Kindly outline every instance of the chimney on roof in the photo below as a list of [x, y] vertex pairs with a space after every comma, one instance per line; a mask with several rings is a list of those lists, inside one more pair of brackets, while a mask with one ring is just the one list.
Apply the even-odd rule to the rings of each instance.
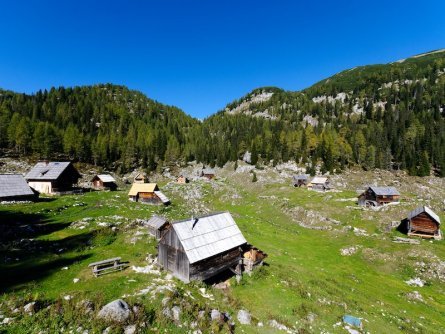
[[194, 217], [193, 218], [193, 214], [191, 218], [192, 224], [192, 229], [193, 229], [198, 221], [198, 219]]

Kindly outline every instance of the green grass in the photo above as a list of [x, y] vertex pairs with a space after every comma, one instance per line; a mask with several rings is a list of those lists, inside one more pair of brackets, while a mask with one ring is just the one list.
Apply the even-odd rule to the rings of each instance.
[[[266, 323], [272, 319], [306, 333], [344, 333], [343, 327], [333, 327], [345, 313], [364, 318], [365, 330], [371, 333], [443, 333], [445, 326], [445, 299], [443, 283], [431, 278], [425, 287], [410, 287], [404, 281], [417, 276], [414, 266], [420, 254], [433, 254], [441, 259], [445, 258], [444, 243], [422, 241], [420, 245], [394, 244], [390, 239], [400, 233], [393, 231], [385, 232], [384, 225], [396, 219], [406, 207], [402, 205], [375, 212], [355, 210], [353, 202], [338, 200], [355, 197], [355, 192], [319, 193], [293, 188], [285, 184], [270, 185], [242, 183], [242, 175], [221, 181], [213, 188], [210, 183], [202, 183], [204, 197], [201, 201], [211, 210], [227, 210], [232, 213], [248, 241], [268, 253], [267, 264], [250, 277], [246, 274], [239, 285], [231, 278], [231, 289], [224, 293], [208, 287], [215, 296], [213, 303], [201, 298], [183, 305], [189, 312], [183, 316], [190, 321], [195, 318], [199, 307], [213, 307], [228, 311], [236, 317], [236, 311], [244, 307], [251, 312], [255, 322], [263, 322], [265, 327], [237, 326], [237, 332], [242, 329], [246, 333], [276, 333]], [[88, 263], [119, 255], [131, 265], [144, 265], [147, 253], [156, 254], [155, 239], [143, 236], [132, 244], [131, 240], [136, 230], [135, 219], [148, 218], [154, 213], [162, 213], [175, 220], [189, 216], [193, 211], [188, 202], [180, 197], [181, 190], [194, 185], [186, 185], [172, 193], [166, 192], [174, 204], [168, 208], [127, 202], [126, 192], [93, 192], [78, 196], [67, 196], [33, 204], [17, 204], [0, 207], [0, 215], [2, 222], [16, 219], [18, 224], [41, 220], [45, 227], [44, 231], [33, 237], [43, 247], [29, 253], [24, 252], [18, 243], [0, 249], [1, 290], [0, 309], [13, 299], [31, 300], [37, 298], [54, 302], [66, 295], [92, 299], [100, 305], [121, 296], [133, 294], [151, 283], [153, 276], [136, 273], [129, 269], [97, 278], [92, 277]], [[339, 221], [340, 225], [332, 225], [332, 230], [314, 230], [300, 227], [288, 213], [296, 206]], [[187, 332], [156, 315], [153, 325], [171, 332]], [[148, 312], [160, 313], [160, 306], [143, 298], [130, 297], [131, 302], [145, 304]], [[69, 228], [69, 224], [80, 221], [88, 216], [92, 222], [82, 230]], [[424, 302], [409, 302], [405, 295], [415, 290], [422, 294]], [[359, 245], [358, 252], [350, 256], [340, 256], [340, 248]], [[184, 285], [178, 282], [179, 290], [196, 292], [203, 284]], [[348, 226], [364, 229], [369, 236], [357, 236]], [[101, 222], [118, 223], [114, 232], [108, 227], [97, 226]], [[230, 195], [236, 192], [242, 197], [234, 200]], [[30, 324], [31, 319], [23, 318], [22, 325]], [[79, 283], [73, 284], [73, 278], [80, 278]], [[109, 218], [116, 215], [123, 218]], [[309, 321], [314, 314], [315, 321]]]

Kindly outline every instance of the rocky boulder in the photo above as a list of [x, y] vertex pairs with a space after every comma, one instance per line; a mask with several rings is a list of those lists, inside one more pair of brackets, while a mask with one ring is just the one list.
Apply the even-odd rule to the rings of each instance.
[[127, 303], [123, 299], [119, 299], [109, 303], [102, 308], [99, 312], [97, 316], [98, 318], [109, 321], [121, 323], [125, 322], [130, 316], [131, 312]]

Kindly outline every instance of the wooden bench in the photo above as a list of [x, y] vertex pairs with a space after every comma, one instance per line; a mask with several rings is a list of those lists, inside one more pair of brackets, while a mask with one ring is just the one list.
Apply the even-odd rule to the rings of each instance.
[[117, 271], [119, 271], [125, 268], [124, 264], [119, 261], [121, 261], [121, 257], [115, 257], [117, 258], [113, 258], [100, 261], [89, 264], [88, 268], [89, 267], [92, 267], [92, 271], [94, 276], [97, 277], [101, 275]]

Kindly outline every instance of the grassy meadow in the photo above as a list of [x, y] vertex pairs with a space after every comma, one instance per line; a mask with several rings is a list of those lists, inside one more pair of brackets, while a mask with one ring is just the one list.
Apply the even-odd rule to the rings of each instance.
[[[0, 315], [13, 319], [10, 324], [0, 325], [0, 333], [48, 333], [75, 330], [80, 326], [92, 333], [100, 333], [108, 326], [95, 318], [93, 313], [85, 314], [78, 310], [79, 301], [91, 300], [95, 312], [106, 303], [124, 296], [127, 302], [144, 310], [141, 315], [133, 320], [140, 332], [192, 333], [191, 324], [197, 319], [200, 310], [218, 309], [232, 315], [236, 333], [284, 333], [268, 324], [273, 319], [293, 333], [347, 333], [341, 321], [342, 315], [349, 314], [363, 319], [363, 333], [445, 333], [444, 241], [421, 241], [420, 245], [392, 243], [393, 236], [404, 236], [389, 224], [405, 217], [407, 212], [418, 204], [429, 203], [444, 220], [440, 205], [444, 182], [436, 178], [430, 187], [433, 196], [421, 192], [428, 184], [428, 179], [401, 180], [402, 203], [376, 211], [359, 209], [354, 201], [357, 187], [376, 178], [389, 182], [388, 175], [352, 174], [344, 182], [333, 176], [333, 182], [340, 184], [335, 192], [319, 193], [292, 187], [288, 179], [279, 176], [268, 170], [258, 171], [258, 182], [252, 183], [249, 172], [235, 172], [229, 168], [220, 171], [219, 179], [211, 182], [195, 181], [184, 186], [161, 181], [160, 187], [173, 203], [168, 207], [145, 205], [127, 201], [127, 189], [114, 192], [96, 192], [43, 199], [37, 203], [0, 205], [1, 240], [0, 253]], [[239, 282], [230, 277], [228, 289], [220, 290], [203, 283], [184, 284], [168, 278], [165, 272], [158, 274], [137, 273], [131, 266], [146, 267], [148, 254], [156, 255], [156, 243], [139, 224], [139, 219], [148, 219], [155, 213], [176, 220], [195, 214], [225, 210], [231, 212], [248, 242], [268, 253], [266, 264]], [[129, 269], [94, 278], [89, 263], [117, 256], [128, 262]], [[228, 332], [228, 327], [203, 319], [193, 326], [204, 332]], [[182, 311], [180, 321], [173, 321], [162, 312], [166, 305], [180, 305]], [[239, 325], [235, 319], [239, 309], [249, 310], [253, 320], [251, 325]], [[40, 306], [35, 315], [29, 316], [22, 311], [23, 305], [35, 300]], [[149, 287], [169, 285], [175, 288], [153, 294], [140, 292]], [[426, 283], [423, 287], [411, 286], [404, 281], [419, 277]], [[110, 328], [113, 333], [122, 333], [121, 327], [114, 323]], [[341, 249], [352, 248], [351, 255], [341, 255]], [[421, 299], [412, 297], [414, 290], [421, 294]], [[58, 304], [63, 311], [56, 312]]]

